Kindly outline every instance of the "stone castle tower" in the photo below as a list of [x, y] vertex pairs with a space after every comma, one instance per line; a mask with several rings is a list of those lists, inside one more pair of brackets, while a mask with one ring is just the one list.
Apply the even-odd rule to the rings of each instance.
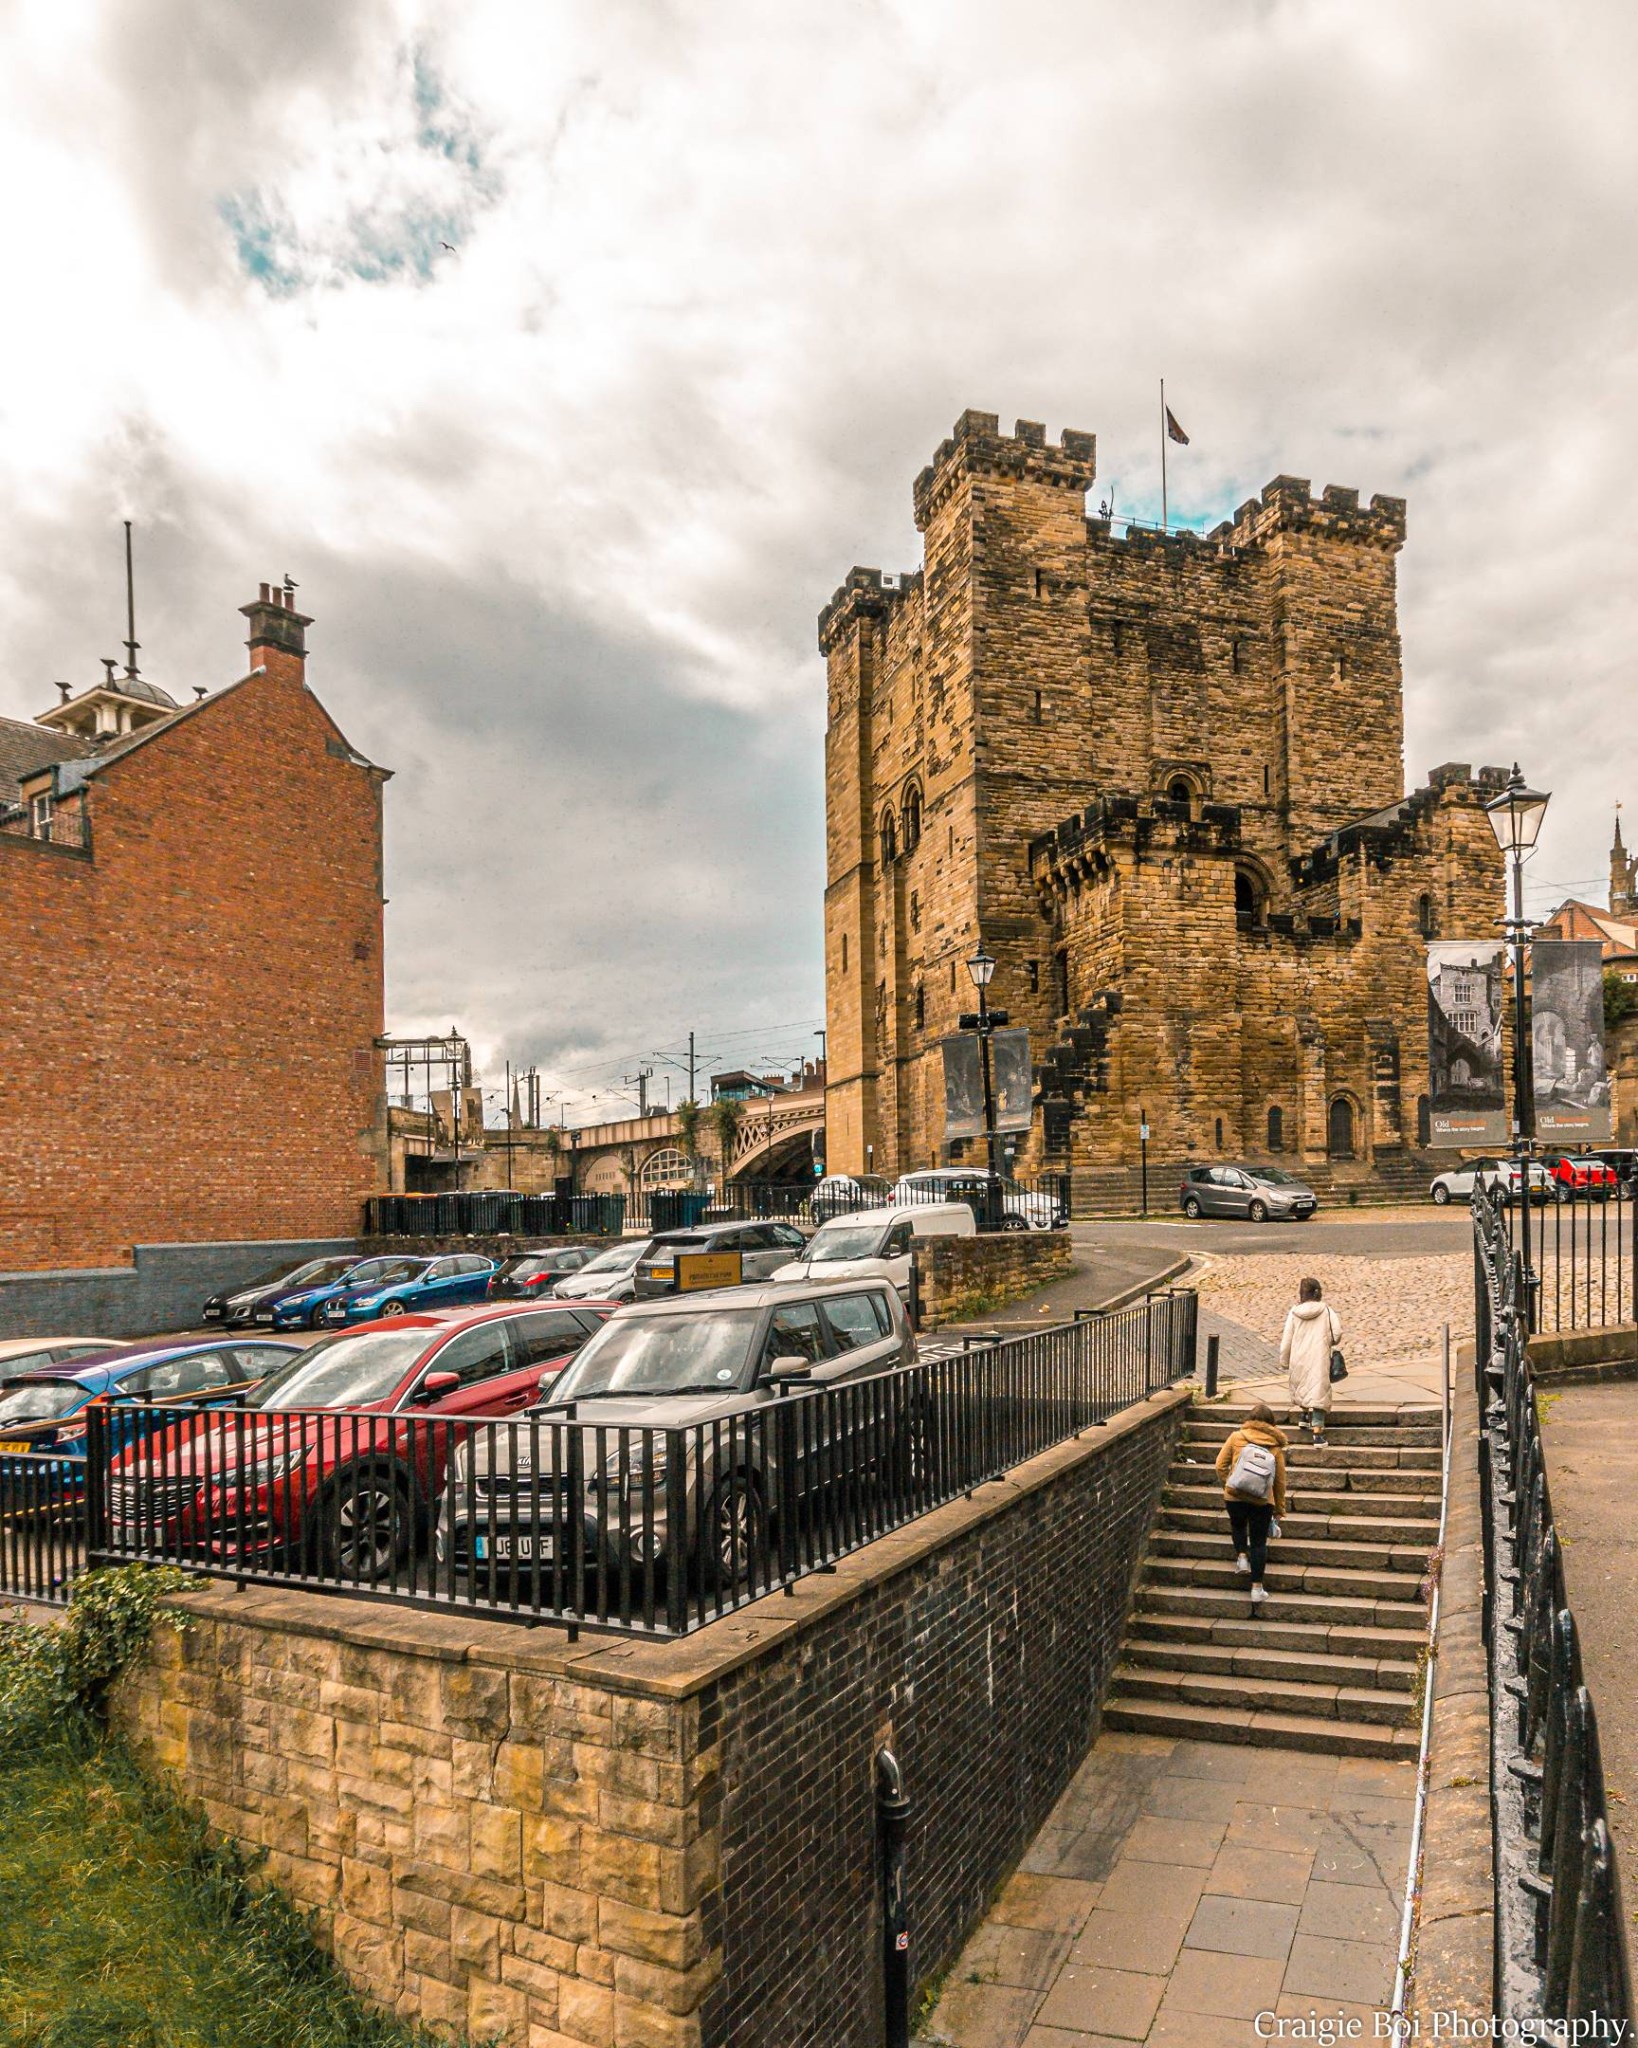
[[1618, 812], [1610, 858], [1610, 877], [1609, 908], [1612, 914], [1626, 918], [1638, 917], [1638, 855], [1629, 856], [1624, 845]]
[[1112, 525], [1085, 512], [1095, 469], [1093, 437], [1022, 421], [1006, 436], [993, 415], [966, 412], [914, 487], [925, 564], [900, 578], [855, 568], [819, 619], [828, 666], [826, 963], [831, 1170], [898, 1171], [982, 1151], [944, 1145], [941, 1039], [973, 1001], [964, 963], [982, 939], [999, 962], [991, 997], [1031, 1030], [1037, 1092], [1035, 1126], [1017, 1153], [1018, 1170], [1074, 1167], [1077, 1200], [1136, 1162], [1140, 1108], [1148, 1115], [1153, 1162], [1270, 1155], [1350, 1173], [1408, 1161], [1425, 1087], [1426, 938], [1491, 934], [1500, 903], [1500, 859], [1481, 804], [1504, 777], [1451, 764], [1406, 798], [1395, 559], [1405, 537], [1405, 504], [1281, 476], [1207, 537]]

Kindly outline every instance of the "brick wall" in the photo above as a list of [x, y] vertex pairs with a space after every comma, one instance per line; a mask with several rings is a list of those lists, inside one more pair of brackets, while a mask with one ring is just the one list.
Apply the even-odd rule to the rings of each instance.
[[400, 2013], [530, 2048], [876, 2048], [882, 2029], [872, 1760], [884, 1742], [901, 1757], [914, 1806], [909, 1833], [913, 1969], [923, 1983], [947, 1966], [1088, 1749], [1185, 1397], [1169, 1391], [797, 1585], [677, 1645], [621, 1642], [257, 1589], [184, 1595], [193, 1626], [162, 1637], [120, 1684], [116, 1722], [231, 1838], [269, 1851], [268, 1873], [317, 1918], [354, 1983]]
[[381, 773], [359, 762], [304, 682], [300, 655], [259, 645], [251, 656], [265, 671], [218, 693], [96, 770], [90, 784], [88, 853], [0, 835], [0, 956], [6, 960], [6, 1001], [0, 1007], [0, 1105], [7, 1142], [0, 1217], [7, 1266], [38, 1269], [127, 1262], [137, 1241], [279, 1240], [351, 1234], [362, 1197], [381, 1183], [375, 1150], [381, 1078], [373, 1041], [382, 1029]]
[[922, 1327], [928, 1329], [990, 1311], [993, 1307], [1019, 1299], [1073, 1269], [1073, 1248], [1068, 1232], [1030, 1231], [922, 1241], [916, 1248]]

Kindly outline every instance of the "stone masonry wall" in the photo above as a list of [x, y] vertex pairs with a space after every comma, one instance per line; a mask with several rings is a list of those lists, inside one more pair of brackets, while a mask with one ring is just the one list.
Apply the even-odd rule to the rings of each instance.
[[219, 1588], [181, 1597], [188, 1632], [163, 1635], [120, 1685], [115, 1721], [227, 1837], [268, 1852], [267, 1871], [318, 1923], [353, 1982], [392, 2010], [514, 2048], [877, 2048], [882, 2031], [873, 1769], [877, 1746], [893, 1745], [909, 1779], [914, 1972], [923, 1982], [947, 1965], [1089, 1747], [1185, 1396], [1163, 1393], [794, 1587], [678, 1644], [614, 1641], [295, 1593]]
[[[924, 567], [898, 576], [855, 567], [820, 617], [820, 645], [828, 660], [826, 972], [830, 1059], [827, 1156], [831, 1171], [903, 1172], [944, 1158], [941, 1041], [973, 999], [964, 964], [980, 937], [998, 962], [990, 997], [1030, 1030], [1037, 1068], [1105, 989], [1122, 998], [1121, 1046], [1106, 1068], [1104, 1112], [1037, 1124], [1017, 1153], [1020, 1170], [1072, 1163], [1079, 1180], [1133, 1165], [1141, 1110], [1173, 1160], [1231, 1152], [1325, 1160], [1332, 1103], [1348, 1104], [1361, 1172], [1390, 1171], [1415, 1132], [1412, 1075], [1425, 1035], [1424, 936], [1488, 935], [1500, 900], [1500, 860], [1477, 807], [1450, 780], [1444, 805], [1374, 864], [1314, 858], [1328, 834], [1398, 806], [1405, 790], [1396, 560], [1407, 530], [1403, 501], [1279, 476], [1210, 535], [1117, 532], [1084, 504], [1095, 475], [1093, 438], [966, 412], [914, 487]], [[1056, 893], [1032, 869], [1031, 843], [1101, 800], [1118, 799], [1153, 843]], [[1270, 1107], [1285, 1119], [1278, 1145], [1268, 1145]], [[1174, 846], [1174, 821], [1197, 835]]]
[[1039, 1232], [1032, 1230], [958, 1238], [925, 1240], [916, 1246], [922, 1327], [927, 1330], [988, 1312], [1069, 1273], [1073, 1264], [1073, 1248], [1068, 1231]]

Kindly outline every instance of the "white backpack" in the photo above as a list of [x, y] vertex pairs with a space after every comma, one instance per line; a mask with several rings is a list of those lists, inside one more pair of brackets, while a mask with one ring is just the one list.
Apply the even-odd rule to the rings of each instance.
[[1277, 1467], [1276, 1453], [1267, 1446], [1248, 1441], [1240, 1451], [1228, 1479], [1228, 1491], [1243, 1499], [1264, 1502], [1271, 1500]]

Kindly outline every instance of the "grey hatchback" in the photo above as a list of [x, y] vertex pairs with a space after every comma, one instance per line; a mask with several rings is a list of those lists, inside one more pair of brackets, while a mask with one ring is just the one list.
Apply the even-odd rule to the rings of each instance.
[[[616, 1574], [642, 1569], [679, 1549], [668, 1541], [668, 1518], [679, 1506], [686, 1522], [681, 1552], [704, 1580], [724, 1589], [765, 1578], [774, 1503], [799, 1498], [861, 1463], [837, 1440], [869, 1406], [825, 1407], [825, 1420], [791, 1432], [797, 1470], [781, 1488], [779, 1432], [768, 1426], [781, 1396], [835, 1386], [915, 1363], [915, 1344], [894, 1286], [885, 1280], [771, 1284], [631, 1303], [616, 1312], [553, 1385], [550, 1400], [517, 1422], [478, 1429], [455, 1450], [440, 1521], [439, 1556], [473, 1568], [561, 1566], [573, 1552], [572, 1518], [580, 1520], [586, 1569]], [[681, 1483], [668, 1483], [668, 1445], [681, 1448]]]
[[1308, 1220], [1319, 1206], [1313, 1189], [1280, 1168], [1267, 1166], [1218, 1165], [1192, 1167], [1185, 1173], [1179, 1196], [1181, 1209], [1188, 1217], [1213, 1216], [1246, 1218], [1255, 1222], [1282, 1219]]
[[795, 1259], [807, 1243], [806, 1234], [792, 1224], [779, 1221], [756, 1222], [725, 1222], [656, 1234], [637, 1263], [634, 1278], [636, 1299], [670, 1295], [675, 1289], [676, 1252], [737, 1253], [743, 1282], [769, 1279], [777, 1268]]

